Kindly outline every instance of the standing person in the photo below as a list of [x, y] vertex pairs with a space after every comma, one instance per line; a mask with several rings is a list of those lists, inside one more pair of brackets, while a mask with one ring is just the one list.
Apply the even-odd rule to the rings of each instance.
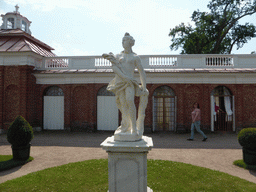
[[200, 130], [200, 126], [201, 114], [200, 108], [198, 103], [196, 101], [193, 105], [194, 110], [193, 110], [191, 114], [192, 118], [191, 131], [191, 136], [188, 140], [192, 141], [194, 138], [194, 128], [196, 127], [197, 132], [198, 132], [204, 137], [202, 141], [206, 141], [207, 140], [207, 136]]

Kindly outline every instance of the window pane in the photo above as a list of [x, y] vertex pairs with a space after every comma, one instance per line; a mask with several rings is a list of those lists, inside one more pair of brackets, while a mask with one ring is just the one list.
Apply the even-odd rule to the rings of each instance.
[[7, 21], [7, 29], [13, 29], [14, 27], [14, 18], [8, 18]]
[[28, 24], [24, 21], [22, 21], [22, 30], [25, 31], [26, 31], [27, 25]]

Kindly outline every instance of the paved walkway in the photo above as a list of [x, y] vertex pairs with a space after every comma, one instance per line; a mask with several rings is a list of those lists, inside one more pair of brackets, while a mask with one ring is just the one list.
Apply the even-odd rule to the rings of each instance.
[[[154, 148], [149, 152], [148, 157], [150, 159], [154, 159], [169, 160], [187, 163], [220, 171], [256, 183], [256, 172], [243, 169], [233, 165], [233, 161], [240, 159], [242, 159], [242, 152], [241, 147], [237, 141], [237, 134], [223, 133], [208, 134], [208, 140], [202, 143], [200, 135], [196, 134], [194, 141], [186, 141], [190, 134], [182, 134], [164, 133], [152, 134], [144, 134], [153, 138]], [[101, 142], [114, 133], [103, 132], [97, 133], [78, 133], [56, 132], [42, 132], [40, 133], [35, 133], [35, 137], [32, 142], [31, 154], [34, 158], [34, 160], [26, 165], [11, 169], [6, 171], [0, 172], [0, 183], [25, 175], [29, 173], [52, 167], [74, 162], [82, 161], [92, 159], [107, 158], [107, 153], [99, 147]], [[0, 135], [0, 154], [5, 155], [12, 155], [11, 148], [6, 139], [6, 135]]]

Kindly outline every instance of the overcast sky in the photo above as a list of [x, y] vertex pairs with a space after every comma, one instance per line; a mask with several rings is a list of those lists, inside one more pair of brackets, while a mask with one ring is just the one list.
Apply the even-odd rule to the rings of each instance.
[[[112, 52], [117, 55], [122, 49], [121, 42], [125, 32], [129, 32], [134, 38], [136, 42], [133, 51], [140, 55], [162, 54], [179, 54], [181, 50], [175, 51], [171, 51], [169, 47], [171, 38], [168, 36], [170, 29], [183, 22], [187, 24], [191, 21], [192, 12], [198, 9], [201, 11], [207, 11], [208, 0], [112, 0], [20, 0], [0, 0], [0, 14], [4, 14], [15, 10], [14, 6], [18, 3], [20, 14], [26, 17], [32, 22], [30, 29], [34, 37], [49, 45], [55, 49], [54, 53], [60, 56], [71, 56], [100, 55], [104, 53]], [[238, 51], [234, 49], [232, 53], [237, 54], [249, 54], [253, 51], [256, 51], [256, 37]], [[247, 21], [256, 25], [256, 13], [252, 16], [246, 17], [241, 23]]]

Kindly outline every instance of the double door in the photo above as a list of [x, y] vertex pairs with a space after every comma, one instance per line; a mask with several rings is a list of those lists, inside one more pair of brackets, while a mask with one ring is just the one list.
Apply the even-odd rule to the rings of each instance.
[[155, 96], [153, 99], [153, 131], [175, 131], [176, 124], [175, 120], [176, 120], [175, 97], [169, 96]]

